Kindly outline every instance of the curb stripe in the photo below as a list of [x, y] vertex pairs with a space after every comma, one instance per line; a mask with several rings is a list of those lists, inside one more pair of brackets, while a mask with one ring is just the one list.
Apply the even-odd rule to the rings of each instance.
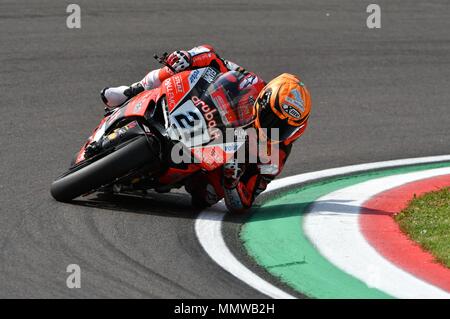
[[[200, 213], [195, 222], [195, 229], [196, 235], [202, 247], [209, 256], [213, 260], [225, 270], [255, 289], [273, 298], [289, 298], [293, 296], [286, 294], [280, 294], [280, 290], [255, 274], [238, 261], [226, 246], [223, 237], [221, 224], [226, 212], [224, 208], [223, 202], [215, 205], [211, 208]], [[374, 163], [349, 166], [298, 175], [273, 181], [269, 186], [266, 192], [273, 191], [282, 188], [319, 179], [325, 178], [369, 170], [385, 168], [406, 165], [410, 165], [450, 161], [450, 155], [444, 155], [440, 156], [424, 157], [420, 158], [397, 160]]]
[[304, 230], [307, 236], [316, 246], [320, 253], [342, 270], [354, 276], [364, 282], [369, 286], [374, 287], [398, 298], [450, 298], [450, 294], [417, 278], [392, 264], [378, 253], [365, 239], [359, 228], [360, 207], [363, 203], [376, 194], [401, 185], [418, 180], [441, 175], [450, 174], [450, 167], [441, 168], [379, 178], [338, 190], [320, 198], [314, 203], [305, 218]]
[[361, 281], [344, 272], [322, 256], [305, 236], [302, 231], [303, 215], [309, 205], [320, 197], [336, 190], [369, 180], [396, 174], [402, 174], [422, 170], [450, 166], [450, 163], [436, 163], [400, 168], [389, 169], [345, 177], [336, 177], [305, 185], [300, 188], [293, 189], [279, 197], [265, 202], [261, 207], [257, 208], [242, 229], [241, 236], [244, 246], [256, 262], [282, 281], [298, 291], [315, 298], [389, 298], [390, 296], [376, 289], [371, 288]]
[[203, 248], [208, 255], [212, 257], [215, 262], [228, 272], [232, 274], [250, 286], [262, 293], [275, 299], [292, 299], [296, 298], [279, 289], [252, 272], [241, 263], [237, 259], [228, 248], [222, 236], [222, 230], [221, 223], [225, 214], [226, 208], [224, 203], [222, 201], [202, 212], [196, 221], [195, 227], [197, 236]]
[[430, 253], [424, 250], [416, 243], [400, 230], [398, 223], [393, 219], [393, 215], [405, 209], [414, 195], [418, 196], [450, 186], [450, 175], [444, 175], [415, 182], [381, 193], [363, 204], [359, 221], [361, 231], [370, 244], [383, 256], [406, 271], [438, 287], [450, 292], [450, 269], [436, 262], [434, 256]]

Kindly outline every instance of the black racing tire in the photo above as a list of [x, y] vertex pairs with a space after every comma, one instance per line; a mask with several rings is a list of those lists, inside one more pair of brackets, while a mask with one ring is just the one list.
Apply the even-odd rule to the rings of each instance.
[[83, 195], [99, 188], [104, 185], [110, 184], [118, 178], [123, 177], [131, 171], [142, 167], [149, 164], [159, 165], [160, 161], [154, 149], [151, 149], [149, 142], [145, 136], [140, 136], [122, 147], [90, 164], [63, 175], [56, 179], [51, 186], [51, 194], [56, 201], [64, 202], [68, 202], [77, 197]]

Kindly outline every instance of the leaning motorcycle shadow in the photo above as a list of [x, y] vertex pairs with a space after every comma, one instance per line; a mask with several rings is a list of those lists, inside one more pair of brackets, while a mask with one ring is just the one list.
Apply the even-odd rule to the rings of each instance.
[[135, 214], [166, 216], [193, 219], [197, 216], [199, 210], [191, 206], [190, 199], [190, 195], [186, 193], [150, 193], [144, 196], [128, 194], [94, 193], [94, 194], [74, 200], [70, 203], [76, 205], [100, 209], [118, 211]]

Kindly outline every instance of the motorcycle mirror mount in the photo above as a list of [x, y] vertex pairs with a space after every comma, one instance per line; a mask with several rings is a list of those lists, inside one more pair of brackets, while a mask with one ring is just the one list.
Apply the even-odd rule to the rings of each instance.
[[162, 55], [162, 57], [160, 57], [156, 54], [153, 55], [154, 58], [161, 64], [167, 67], [174, 73], [176, 73], [175, 69], [171, 68], [173, 67], [169, 65], [166, 60], [168, 56], [168, 53], [166, 52], [165, 51]]

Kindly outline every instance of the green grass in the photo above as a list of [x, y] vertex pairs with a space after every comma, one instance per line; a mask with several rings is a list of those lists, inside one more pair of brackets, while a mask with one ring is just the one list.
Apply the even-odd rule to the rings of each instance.
[[423, 248], [431, 253], [435, 256], [437, 261], [450, 268], [450, 187], [439, 191], [428, 193], [420, 197], [416, 197], [412, 200], [407, 208], [395, 216], [396, 221], [398, 222], [402, 230], [408, 234], [410, 238], [420, 244]]

